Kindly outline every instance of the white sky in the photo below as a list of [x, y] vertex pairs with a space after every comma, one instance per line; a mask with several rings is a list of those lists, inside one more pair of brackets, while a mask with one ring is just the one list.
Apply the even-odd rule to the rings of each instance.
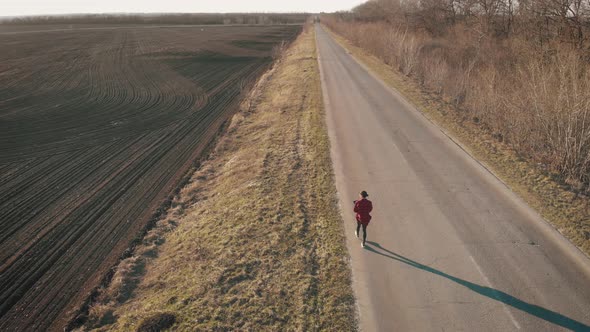
[[273, 12], [331, 12], [339, 10], [348, 10], [361, 3], [365, 0], [291, 0], [287, 1], [257, 0], [165, 0], [161, 1], [143, 0], [0, 0], [0, 16], [11, 16], [47, 14], [84, 13], [126, 13], [181, 12]]

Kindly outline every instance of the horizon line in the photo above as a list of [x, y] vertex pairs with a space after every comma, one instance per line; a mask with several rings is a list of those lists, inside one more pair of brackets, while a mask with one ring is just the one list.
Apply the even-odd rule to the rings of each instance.
[[38, 17], [47, 17], [74, 16], [97, 15], [226, 15], [247, 14], [245, 15], [266, 14], [304, 14], [311, 15], [325, 13], [329, 12], [299, 12], [295, 11], [289, 12], [278, 12], [280, 11], [266, 12], [254, 11], [252, 12], [80, 12], [60, 13], [38, 14], [6, 15], [8, 16], [0, 15], [0, 18], [15, 18]]

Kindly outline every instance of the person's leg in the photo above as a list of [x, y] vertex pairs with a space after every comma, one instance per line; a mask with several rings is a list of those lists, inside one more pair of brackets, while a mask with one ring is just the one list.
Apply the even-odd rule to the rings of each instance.
[[367, 228], [368, 224], [362, 224], [363, 232], [363, 244], [365, 244], [367, 235]]
[[361, 223], [357, 221], [357, 228], [355, 234], [357, 238], [358, 238], [361, 225]]

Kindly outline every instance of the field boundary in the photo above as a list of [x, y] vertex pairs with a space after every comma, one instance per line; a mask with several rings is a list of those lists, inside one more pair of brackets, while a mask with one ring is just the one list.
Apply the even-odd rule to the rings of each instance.
[[[64, 330], [68, 331], [77, 329], [85, 325], [87, 322], [89, 311], [103, 293], [107, 289], [111, 286], [116, 275], [121, 273], [121, 266], [127, 260], [135, 256], [147, 247], [159, 244], [151, 238], [156, 234], [160, 238], [173, 229], [166, 225], [161, 224], [168, 219], [170, 214], [176, 214], [172, 211], [175, 200], [178, 200], [181, 190], [188, 185], [195, 173], [199, 171], [204, 163], [211, 157], [221, 139], [225, 136], [234, 116], [245, 108], [251, 108], [251, 102], [259, 97], [259, 90], [272, 75], [280, 59], [272, 63], [269, 68], [261, 76], [258, 80], [247, 85], [242, 88], [244, 97], [239, 101], [239, 105], [231, 116], [224, 120], [217, 131], [198, 157], [193, 163], [193, 166], [186, 171], [178, 185], [156, 210], [153, 214], [149, 221], [131, 243], [127, 249], [119, 256], [118, 260], [103, 277], [99, 285], [94, 288], [73, 315], [73, 317], [67, 324]], [[137, 278], [142, 276], [140, 274], [120, 276], [123, 278]], [[144, 256], [143, 251], [138, 256]], [[132, 292], [133, 288], [127, 291]]]
[[228, 128], [231, 121], [231, 117], [224, 121], [202, 153], [193, 163], [193, 167], [186, 171], [178, 185], [153, 214], [149, 221], [131, 243], [127, 249], [119, 256], [118, 260], [103, 277], [99, 285], [94, 288], [78, 309], [74, 312], [73, 317], [67, 324], [64, 330], [68, 331], [73, 330], [82, 326], [86, 323], [88, 312], [90, 308], [100, 295], [101, 290], [109, 287], [121, 263], [137, 254], [137, 249], [145, 243], [146, 238], [150, 232], [158, 228], [158, 222], [162, 221], [167, 215], [172, 207], [174, 200], [180, 192], [189, 182], [194, 173], [200, 169], [202, 163], [207, 160], [217, 144]]
[[0, 229], [0, 330], [61, 330], [99, 285], [112, 277], [112, 268], [124, 257], [131, 256], [137, 243], [144, 241], [140, 235], [150, 233], [153, 225], [174, 203], [173, 195], [203, 157], [203, 153], [229, 124], [227, 120], [236, 112], [244, 95], [271, 65], [279, 47], [295, 40], [303, 26], [286, 26], [220, 27], [205, 29], [128, 29], [86, 32], [77, 30], [53, 34], [49, 41], [44, 34], [0, 35], [0, 39], [12, 45], [11, 51], [0, 54], [5, 64], [0, 79], [3, 83], [4, 107], [0, 112], [6, 128], [0, 132]]
[[366, 70], [417, 110], [429, 121], [436, 125], [442, 132], [510, 190], [538, 213], [551, 229], [558, 232], [586, 257], [590, 259], [590, 220], [588, 212], [590, 208], [590, 199], [568, 190], [566, 186], [554, 180], [554, 177], [517, 155], [515, 151], [499, 141], [479, 126], [461, 117], [452, 105], [433, 93], [424, 90], [421, 86], [368, 52], [358, 47], [326, 26], [321, 26], [362, 65]]
[[[207, 158], [175, 197], [167, 213], [148, 234], [132, 256], [123, 260], [112, 278], [117, 287], [102, 288], [96, 301], [89, 306], [90, 319], [81, 329], [131, 330], [167, 318], [179, 329], [194, 330], [236, 329], [269, 330], [291, 328], [307, 330], [336, 329], [340, 331], [357, 331], [350, 275], [349, 259], [344, 240], [343, 224], [337, 202], [327, 134], [313, 29], [308, 28], [286, 51], [273, 68], [264, 74], [241, 105], [241, 111], [234, 115]], [[133, 294], [117, 300], [123, 288], [131, 284]], [[184, 264], [194, 266], [189, 270], [183, 269]], [[182, 266], [169, 261], [182, 261]], [[256, 138], [257, 144], [247, 144]]]

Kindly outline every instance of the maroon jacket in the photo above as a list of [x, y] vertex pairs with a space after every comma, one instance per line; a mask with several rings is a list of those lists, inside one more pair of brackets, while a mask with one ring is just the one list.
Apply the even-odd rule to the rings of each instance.
[[356, 220], [361, 223], [364, 224], [368, 224], [372, 218], [370, 214], [369, 214], [372, 210], [373, 209], [372, 204], [373, 203], [365, 198], [363, 199], [355, 201], [354, 212], [356, 212]]

